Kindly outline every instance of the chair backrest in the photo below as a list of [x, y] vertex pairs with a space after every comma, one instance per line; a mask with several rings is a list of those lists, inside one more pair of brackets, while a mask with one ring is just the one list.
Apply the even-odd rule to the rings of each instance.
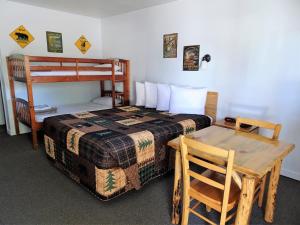
[[[231, 181], [233, 169], [234, 156], [235, 152], [232, 150], [226, 150], [205, 144], [195, 140], [182, 136], [181, 135], [180, 140], [183, 170], [184, 188], [184, 195], [188, 195], [196, 199], [192, 194], [190, 186], [191, 178], [192, 177], [215, 188], [222, 190], [224, 192], [221, 210], [221, 215], [220, 224], [225, 224], [227, 216], [227, 208], [229, 199], [229, 195], [231, 186]], [[219, 173], [225, 175], [225, 183], [223, 184], [195, 172], [190, 169], [190, 162], [210, 170], [216, 173]], [[211, 157], [215, 157], [227, 162], [224, 167], [224, 163], [220, 164], [212, 163], [208, 160]], [[209, 219], [200, 214], [201, 218], [211, 222]], [[209, 157], [205, 156], [209, 155]]]
[[260, 120], [256, 120], [254, 119], [244, 118], [238, 117], [236, 121], [236, 130], [240, 130], [240, 125], [242, 124], [246, 124], [250, 125], [255, 126], [266, 129], [273, 130], [272, 140], [278, 140], [281, 129], [281, 124], [276, 124]]

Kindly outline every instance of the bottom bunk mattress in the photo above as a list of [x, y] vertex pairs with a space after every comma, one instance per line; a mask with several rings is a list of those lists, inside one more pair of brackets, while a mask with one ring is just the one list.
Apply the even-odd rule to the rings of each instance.
[[210, 126], [212, 120], [208, 117], [203, 115], [171, 114], [141, 107], [126, 106], [112, 109], [72, 114], [61, 115], [47, 118], [44, 120], [45, 142], [45, 149], [49, 159], [50, 159], [69, 176], [77, 182], [83, 185], [95, 194], [102, 200], [109, 200], [132, 189], [139, 189], [146, 183], [154, 178], [164, 174], [169, 170], [169, 155], [170, 151], [167, 148], [167, 142], [177, 137], [181, 134], [186, 134]]

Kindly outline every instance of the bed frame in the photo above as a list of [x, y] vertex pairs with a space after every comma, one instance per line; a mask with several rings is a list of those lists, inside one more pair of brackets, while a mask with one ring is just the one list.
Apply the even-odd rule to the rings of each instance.
[[[46, 57], [22, 55], [15, 55], [7, 57], [8, 73], [13, 110], [16, 134], [20, 134], [19, 127], [19, 121], [32, 129], [32, 137], [33, 147], [36, 151], [38, 148], [37, 132], [42, 128], [42, 123], [35, 120], [34, 101], [32, 84], [39, 83], [70, 82], [99, 81], [101, 89], [101, 96], [111, 96], [113, 108], [116, 106], [115, 99], [121, 99], [122, 105], [129, 105], [129, 94], [130, 64], [129, 60], [119, 59], [96, 59], [74, 58], [52, 57]], [[17, 97], [16, 99], [14, 84], [15, 81], [21, 82], [26, 84], [28, 101]], [[32, 76], [30, 72], [48, 72], [50, 71], [57, 71], [61, 72], [66, 71], [75, 71], [77, 75], [41, 76]], [[83, 71], [110, 71], [112, 75], [79, 75]], [[112, 86], [111, 90], [104, 90], [104, 81], [108, 80], [111, 81]], [[123, 92], [117, 92], [114, 85], [118, 82], [123, 83]], [[119, 66], [123, 75], [115, 75], [115, 66]], [[111, 67], [100, 67], [90, 66], [92, 65], [111, 64]], [[47, 63], [47, 65], [33, 65], [31, 63]]]

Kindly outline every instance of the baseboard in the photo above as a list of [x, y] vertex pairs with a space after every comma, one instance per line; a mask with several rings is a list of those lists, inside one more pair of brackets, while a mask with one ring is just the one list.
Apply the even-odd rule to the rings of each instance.
[[298, 172], [293, 171], [285, 169], [282, 169], [281, 171], [281, 175], [294, 179], [300, 181], [300, 173]]

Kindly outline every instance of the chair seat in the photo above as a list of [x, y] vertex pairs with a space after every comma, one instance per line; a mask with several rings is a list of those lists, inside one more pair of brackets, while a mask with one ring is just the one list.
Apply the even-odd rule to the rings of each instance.
[[[195, 179], [191, 181], [190, 192], [191, 197], [192, 197], [210, 207], [218, 211], [219, 212], [221, 212], [223, 197], [224, 192], [221, 190], [212, 186], [202, 182], [196, 179]], [[231, 187], [229, 195], [228, 206], [227, 211], [229, 211], [235, 207], [238, 202], [240, 195], [240, 189], [232, 179], [231, 186]], [[206, 170], [206, 171], [202, 173], [202, 175], [215, 181], [224, 184], [225, 182], [225, 175], [211, 171], [212, 170]]]

